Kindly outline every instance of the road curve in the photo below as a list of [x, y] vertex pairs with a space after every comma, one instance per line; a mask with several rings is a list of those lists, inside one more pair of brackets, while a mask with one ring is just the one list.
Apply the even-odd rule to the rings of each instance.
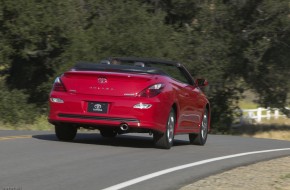
[[[227, 170], [231, 168], [256, 162], [290, 155], [290, 142], [277, 140], [248, 138], [244, 137], [216, 135], [210, 135], [206, 146], [198, 146], [190, 145], [186, 135], [177, 136], [174, 143], [174, 147], [170, 150], [163, 150], [154, 148], [151, 136], [136, 134], [119, 136], [114, 139], [105, 139], [96, 133], [84, 133], [78, 134], [75, 142], [61, 142], [57, 141], [55, 135], [51, 132], [9, 131], [0, 131], [0, 189], [17, 188], [23, 190], [52, 190], [63, 189], [80, 190], [103, 189], [111, 187], [116, 190], [117, 185], [150, 174], [186, 165], [189, 166], [160, 175], [125, 187], [124, 189], [136, 189], [140, 190], [151, 189], [178, 189], [185, 185], [209, 175]], [[265, 150], [282, 149], [289, 148], [284, 150], [263, 152]], [[240, 155], [235, 157], [228, 155]]]

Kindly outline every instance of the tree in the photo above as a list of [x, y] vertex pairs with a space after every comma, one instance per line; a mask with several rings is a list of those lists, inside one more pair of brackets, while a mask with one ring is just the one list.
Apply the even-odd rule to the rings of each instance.
[[50, 77], [54, 75], [55, 69], [57, 69], [59, 64], [58, 59], [60, 56], [71, 43], [71, 38], [78, 28], [78, 24], [81, 23], [78, 19], [77, 4], [70, 0], [64, 1], [59, 1], [55, 0], [51, 1], [36, 1], [32, 0], [14, 1], [1, 0], [1, 13], [0, 22], [1, 24], [0, 33], [2, 40], [1, 42], [5, 44], [5, 49], [1, 53], [2, 57], [0, 57], [3, 64], [9, 68], [7, 83], [10, 89], [24, 89], [30, 96], [30, 101], [42, 104], [47, 100], [47, 95], [42, 92], [39, 86], [48, 81]]
[[[249, 0], [239, 1], [229, 0], [227, 1], [204, 1], [198, 5], [202, 7], [191, 20], [184, 23], [184, 28], [187, 32], [185, 37], [188, 41], [184, 58], [191, 66], [193, 75], [202, 76], [209, 79], [210, 84], [212, 84], [209, 96], [211, 101], [213, 110], [212, 114], [213, 122], [220, 130], [228, 130], [236, 108], [236, 103], [244, 89], [249, 88], [255, 89], [260, 98], [260, 104], [265, 106], [284, 107], [286, 103], [287, 95], [289, 91], [289, 82], [285, 76], [289, 73], [289, 40], [289, 2], [285, 0], [279, 3], [270, 0], [248, 1]], [[222, 124], [217, 123], [229, 123], [228, 127]], [[243, 86], [243, 80], [247, 82]]]
[[123, 1], [113, 2], [103, 1], [99, 2], [89, 1], [87, 3], [88, 9], [87, 34], [90, 38], [89, 42], [92, 49], [93, 60], [110, 56], [134, 56], [157, 57], [173, 57], [176, 51], [175, 44], [175, 32], [168, 26], [164, 25], [164, 14], [161, 12], [157, 14], [150, 14], [148, 11], [148, 5], [141, 4], [136, 1]]
[[244, 40], [248, 42], [248, 46], [243, 50], [248, 72], [244, 73], [244, 77], [247, 82], [259, 95], [259, 103], [266, 107], [278, 107], [282, 108], [286, 106], [287, 94], [290, 90], [289, 85], [289, 80], [284, 76], [289, 76], [290, 72], [290, 66], [289, 62], [290, 56], [289, 52], [290, 50], [290, 8], [289, 1], [284, 0], [278, 3], [272, 0], [265, 0], [260, 3], [256, 4], [255, 10], [251, 13], [252, 21], [244, 29]]

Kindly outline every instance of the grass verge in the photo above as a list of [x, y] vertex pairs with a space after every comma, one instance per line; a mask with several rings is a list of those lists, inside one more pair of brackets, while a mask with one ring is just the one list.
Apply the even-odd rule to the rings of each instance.
[[31, 130], [46, 131], [53, 130], [53, 125], [50, 124], [47, 120], [47, 116], [43, 115], [39, 117], [33, 122], [35, 123], [29, 124], [19, 123], [14, 125], [10, 124], [0, 123], [0, 130]]
[[257, 124], [250, 124], [237, 127], [233, 128], [232, 130], [232, 134], [234, 135], [238, 135], [250, 137], [261, 138], [265, 138], [281, 140], [290, 140], [290, 118], [280, 118], [282, 119], [263, 120], [262, 123]]

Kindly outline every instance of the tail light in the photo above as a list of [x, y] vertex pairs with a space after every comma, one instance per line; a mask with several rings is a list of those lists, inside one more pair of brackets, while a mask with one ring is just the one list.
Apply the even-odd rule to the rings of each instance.
[[153, 85], [145, 89], [138, 94], [139, 97], [145, 97], [150, 98], [156, 96], [161, 93], [162, 89], [166, 86], [163, 84], [157, 84]]
[[61, 81], [62, 80], [58, 77], [57, 77], [54, 82], [53, 87], [53, 91], [57, 91], [64, 92], [66, 91], [65, 87]]

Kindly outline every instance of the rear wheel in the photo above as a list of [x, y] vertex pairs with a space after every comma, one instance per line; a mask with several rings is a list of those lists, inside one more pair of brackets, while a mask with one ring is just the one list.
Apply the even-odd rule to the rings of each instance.
[[117, 133], [116, 131], [108, 129], [104, 129], [100, 130], [100, 133], [102, 137], [108, 138], [112, 138], [116, 137]]
[[154, 143], [157, 147], [165, 149], [170, 149], [172, 147], [174, 138], [174, 134], [175, 120], [175, 113], [174, 109], [171, 109], [168, 119], [165, 133], [153, 133], [153, 137]]
[[205, 144], [207, 140], [208, 130], [208, 120], [209, 122], [208, 114], [208, 110], [206, 109], [204, 113], [202, 122], [200, 128], [199, 133], [197, 134], [189, 134], [189, 139], [191, 144], [198, 145], [203, 145]]
[[77, 133], [77, 127], [72, 126], [68, 125], [55, 125], [55, 133], [58, 139], [62, 141], [72, 141], [75, 137]]

